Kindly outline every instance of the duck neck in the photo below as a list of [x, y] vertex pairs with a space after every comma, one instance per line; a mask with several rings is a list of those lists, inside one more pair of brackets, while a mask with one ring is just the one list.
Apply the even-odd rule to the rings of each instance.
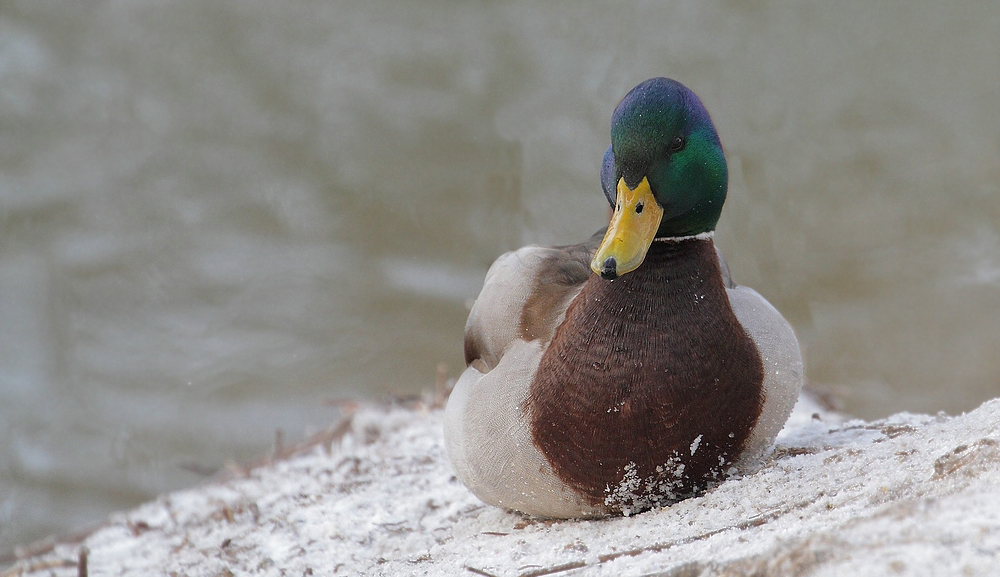
[[591, 282], [600, 285], [593, 287], [599, 291], [611, 294], [626, 292], [620, 296], [631, 300], [636, 299], [636, 291], [646, 295], [651, 299], [648, 304], [660, 310], [659, 315], [669, 316], [687, 309], [695, 296], [699, 302], [713, 307], [713, 311], [730, 309], [711, 232], [691, 236], [658, 238], [651, 245], [642, 264], [634, 271], [610, 281], [594, 277]]
[[682, 236], [667, 236], [655, 238], [653, 242], [682, 242], [692, 240], [712, 240], [714, 237], [714, 230], [709, 230], [698, 234]]

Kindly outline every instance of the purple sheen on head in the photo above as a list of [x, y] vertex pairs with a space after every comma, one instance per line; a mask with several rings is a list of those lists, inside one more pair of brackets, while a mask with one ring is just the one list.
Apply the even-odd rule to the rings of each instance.
[[668, 126], [682, 126], [684, 134], [702, 127], [710, 127], [716, 142], [718, 141], [708, 112], [698, 97], [683, 84], [672, 79], [661, 77], [655, 77], [642, 82], [627, 93], [612, 114], [612, 140], [618, 138], [622, 144], [640, 144], [635, 140], [644, 141], [643, 137], [651, 138], [664, 133]]
[[611, 146], [609, 146], [604, 156], [601, 171], [601, 182], [604, 193], [611, 207], [615, 207], [617, 194], [617, 184], [615, 178], [615, 161], [613, 151]]

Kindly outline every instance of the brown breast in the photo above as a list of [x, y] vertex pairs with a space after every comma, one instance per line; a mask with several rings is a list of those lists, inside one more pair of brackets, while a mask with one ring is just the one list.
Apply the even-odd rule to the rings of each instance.
[[729, 304], [711, 239], [654, 243], [640, 268], [611, 282], [592, 275], [569, 307], [539, 365], [526, 406], [534, 440], [560, 478], [595, 505], [606, 504], [611, 512], [666, 504], [698, 492], [720, 476], [738, 456], [759, 415], [762, 403], [763, 366], [757, 348], [738, 322]]

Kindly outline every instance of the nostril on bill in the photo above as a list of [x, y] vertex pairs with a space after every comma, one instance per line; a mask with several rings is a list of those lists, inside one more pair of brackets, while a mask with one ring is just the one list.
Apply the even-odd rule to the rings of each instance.
[[609, 257], [602, 263], [601, 277], [605, 279], [610, 280], [617, 278], [617, 263], [615, 257]]

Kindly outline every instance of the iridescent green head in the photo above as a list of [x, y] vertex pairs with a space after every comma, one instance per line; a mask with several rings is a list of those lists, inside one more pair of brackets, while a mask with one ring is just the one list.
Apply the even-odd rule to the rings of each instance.
[[680, 83], [666, 78], [653, 78], [638, 85], [625, 96], [612, 115], [611, 144], [605, 156], [602, 171], [602, 183], [605, 193], [615, 210], [607, 235], [592, 264], [592, 269], [606, 278], [612, 278], [638, 268], [654, 238], [691, 236], [714, 230], [726, 196], [728, 177], [724, 153], [717, 133], [708, 113], [696, 95]]

